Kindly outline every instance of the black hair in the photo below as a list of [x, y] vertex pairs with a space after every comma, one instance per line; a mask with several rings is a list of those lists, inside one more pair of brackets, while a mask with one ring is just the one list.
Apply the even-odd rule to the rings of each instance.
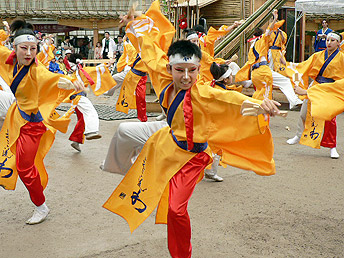
[[33, 32], [34, 28], [32, 24], [31, 23], [27, 23], [25, 20], [21, 19], [14, 20], [10, 27], [11, 32], [14, 33], [14, 38], [15, 38], [21, 35], [28, 34], [34, 36], [35, 36], [35, 33]]
[[202, 53], [199, 47], [195, 44], [190, 41], [186, 40], [179, 40], [171, 44], [168, 50], [167, 55], [169, 57], [176, 54], [180, 54], [183, 56], [187, 57], [191, 57], [194, 55], [200, 59], [202, 58]]
[[45, 32], [44, 34], [43, 32], [41, 35], [42, 38], [46, 36]]
[[322, 23], [325, 21], [327, 24], [328, 22], [328, 20], [326, 19], [322, 19], [322, 20], [321, 24]]
[[110, 32], [106, 31], [105, 30], [104, 35], [107, 34], [109, 34], [110, 36]]
[[117, 37], [118, 40], [118, 36], [119, 37], [123, 38], [125, 34], [119, 34]]
[[70, 39], [70, 36], [65, 36], [65, 40]]
[[230, 67], [226, 64], [220, 64], [220, 65], [214, 62], [211, 64], [210, 71], [213, 76], [215, 80], [218, 80], [228, 69]]
[[197, 34], [198, 33], [194, 30], [192, 29], [188, 29], [184, 31], [188, 32], [186, 34], [186, 38], [191, 35], [193, 34]]
[[263, 30], [260, 28], [258, 27], [254, 29], [254, 31], [253, 35], [257, 37], [261, 36], [263, 34]]
[[76, 60], [78, 59], [82, 60], [82, 55], [75, 53], [73, 55], [72, 53], [68, 59], [69, 61], [76, 64], [77, 63]]
[[202, 25], [198, 24], [194, 26], [193, 29], [195, 31], [199, 32], [206, 33], [204, 27]]

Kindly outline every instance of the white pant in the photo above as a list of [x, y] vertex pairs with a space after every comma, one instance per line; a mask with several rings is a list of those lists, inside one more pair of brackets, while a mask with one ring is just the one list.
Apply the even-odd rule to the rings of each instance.
[[2, 126], [9, 108], [15, 101], [15, 98], [13, 94], [11, 93], [6, 92], [2, 90], [0, 90], [0, 130]]
[[305, 123], [307, 114], [308, 100], [309, 99], [305, 99], [302, 104], [300, 112], [300, 116], [298, 120], [296, 136], [298, 136], [300, 139], [305, 128]]
[[81, 97], [77, 105], [77, 106], [79, 110], [83, 115], [84, 120], [85, 124], [85, 129], [84, 134], [90, 133], [93, 132], [98, 132], [99, 130], [99, 119], [98, 114], [94, 107], [92, 103], [87, 97], [83, 96], [81, 96]]
[[128, 66], [126, 66], [121, 72], [117, 73], [112, 76], [115, 81], [116, 81], [116, 85], [112, 88], [111, 89], [104, 93], [104, 95], [111, 96], [114, 94], [115, 90], [118, 90], [116, 89], [121, 88], [122, 85], [126, 75], [130, 70], [131, 68]]
[[298, 98], [298, 97], [295, 93], [292, 85], [290, 79], [272, 70], [273, 84], [275, 86], [279, 87], [279, 88], [284, 94], [287, 98], [290, 104], [290, 109], [291, 109], [297, 105], [300, 104], [302, 104], [302, 100]]
[[122, 174], [125, 175], [135, 161], [147, 140], [156, 132], [162, 128], [169, 125], [164, 121], [155, 121], [153, 122], [125, 122], [120, 124], [111, 141], [106, 158], [103, 165], [102, 169], [109, 172]]

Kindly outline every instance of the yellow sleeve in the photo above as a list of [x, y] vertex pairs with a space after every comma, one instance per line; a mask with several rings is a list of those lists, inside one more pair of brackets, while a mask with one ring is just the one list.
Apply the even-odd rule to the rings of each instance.
[[311, 115], [316, 118], [328, 121], [340, 114], [344, 111], [344, 79], [335, 81], [334, 83], [324, 83], [315, 85], [309, 88], [307, 92], [308, 97], [311, 102]]
[[200, 104], [204, 106], [204, 111], [209, 131], [208, 143], [212, 151], [221, 155], [224, 163], [247, 170], [251, 170], [260, 175], [271, 175], [275, 173], [275, 166], [273, 158], [273, 140], [267, 123], [262, 116], [242, 116], [240, 111], [242, 102], [246, 99], [258, 104], [263, 102], [253, 99], [238, 92], [212, 88], [206, 84], [198, 88], [201, 97]]
[[202, 44], [202, 50], [206, 52], [212, 56], [214, 56], [214, 49], [215, 41], [229, 32], [225, 30], [229, 27], [225, 25], [222, 25], [219, 30], [214, 29], [216, 28], [210, 27], [206, 36], [205, 37], [205, 44]]
[[175, 33], [174, 27], [160, 11], [159, 1], [154, 1], [145, 16], [144, 14], [128, 24], [126, 28], [126, 32], [129, 38], [136, 50], [140, 55], [147, 68], [150, 77], [155, 91], [158, 95], [165, 86], [172, 82], [172, 76], [166, 71], [166, 66], [168, 63], [168, 58], [166, 53]]

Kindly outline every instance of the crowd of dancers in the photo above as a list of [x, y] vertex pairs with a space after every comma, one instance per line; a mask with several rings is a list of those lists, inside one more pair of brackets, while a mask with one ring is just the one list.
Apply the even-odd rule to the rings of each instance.
[[[324, 31], [325, 49], [321, 48], [303, 63], [293, 63], [285, 61], [287, 34], [280, 29], [284, 22], [278, 20], [277, 10], [272, 11], [273, 19], [265, 31], [257, 27], [254, 33], [245, 65], [240, 68], [235, 62], [235, 58], [227, 60], [213, 57], [215, 41], [241, 26], [241, 21], [229, 26], [224, 25], [217, 30], [211, 27], [207, 32], [199, 25], [187, 31], [184, 40], [173, 41], [176, 29], [160, 11], [159, 1], [154, 1], [147, 12], [139, 15], [132, 11], [121, 19], [126, 28], [124, 52], [117, 62], [117, 73], [112, 76], [108, 68], [115, 62], [111, 57], [109, 63], [85, 68], [79, 55], [66, 52], [64, 63], [66, 72], [53, 71], [56, 62], [54, 46], [51, 37], [40, 45], [33, 30], [33, 26], [23, 20], [17, 20], [0, 33], [0, 41], [4, 42], [13, 34], [13, 52], [1, 44], [0, 49], [0, 164], [0, 186], [7, 190], [15, 189], [18, 175], [24, 184], [35, 207], [32, 217], [27, 220], [26, 224], [36, 224], [45, 220], [49, 213], [44, 194], [48, 176], [43, 161], [54, 141], [56, 131], [66, 132], [72, 115], [75, 111], [78, 119], [70, 138], [72, 147], [79, 151], [84, 139], [93, 140], [101, 138], [98, 115], [87, 95], [91, 89], [95, 95], [113, 95], [115, 90], [121, 90], [116, 105], [116, 110], [127, 113], [129, 109], [137, 109], [139, 122], [125, 122], [120, 124], [112, 138], [106, 158], [100, 165], [102, 170], [126, 175], [103, 206], [126, 219], [132, 232], [157, 208], [156, 223], [167, 223], [168, 247], [172, 257], [191, 257], [191, 223], [186, 207], [196, 185], [204, 177], [219, 182], [224, 181], [217, 173], [217, 167], [229, 165], [254, 172], [259, 175], [274, 175], [275, 169], [273, 141], [269, 127], [270, 117], [286, 114], [279, 110], [280, 103], [273, 100], [272, 87], [278, 87], [290, 102], [290, 110], [301, 105], [300, 119], [295, 137], [288, 140], [288, 144], [300, 143], [315, 148], [325, 147], [330, 149], [330, 158], [339, 158], [336, 146], [336, 116], [344, 110], [344, 74], [343, 35], [333, 31]], [[158, 121], [147, 121], [145, 94], [148, 74], [163, 112]], [[254, 93], [251, 98], [241, 93], [242, 87], [254, 86]], [[63, 113], [55, 110], [63, 102], [71, 103], [69, 110]]]

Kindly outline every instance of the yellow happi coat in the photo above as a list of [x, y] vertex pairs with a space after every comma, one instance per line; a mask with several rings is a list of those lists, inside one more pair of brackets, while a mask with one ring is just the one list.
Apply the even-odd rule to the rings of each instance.
[[[31, 65], [28, 72], [19, 84], [15, 94], [16, 102], [12, 104], [8, 111], [7, 115], [0, 133], [0, 185], [9, 190], [14, 190], [18, 176], [16, 168], [16, 141], [19, 136], [21, 127], [25, 125], [28, 121], [23, 118], [19, 111], [18, 107], [28, 115], [35, 114], [39, 111], [42, 116], [44, 125], [49, 129], [42, 136], [35, 160], [35, 164], [40, 174], [42, 186], [46, 188], [48, 177], [44, 166], [43, 159], [48, 152], [54, 140], [56, 130], [66, 133], [69, 122], [69, 118], [65, 117], [61, 117], [55, 112], [55, 108], [73, 91], [62, 90], [57, 87], [58, 81], [63, 75], [49, 72], [46, 67], [37, 61]], [[0, 46], [0, 75], [9, 86], [14, 79], [13, 76], [14, 64], [6, 64], [6, 60], [15, 53], [10, 51], [6, 47]], [[18, 71], [16, 77], [24, 67], [23, 65]]]
[[43, 44], [41, 51], [37, 54], [37, 58], [41, 63], [47, 67], [49, 67], [49, 64], [51, 60], [55, 58], [54, 52], [55, 48], [55, 46], [51, 44], [50, 45], [46, 44]]
[[[289, 68], [289, 73], [295, 73], [296, 71], [302, 75], [300, 87], [301, 86], [307, 89], [309, 84], [309, 77], [314, 80], [312, 87], [306, 91], [310, 100], [308, 104], [307, 117], [306, 116], [305, 129], [301, 138], [300, 143], [314, 148], [320, 148], [320, 146], [325, 120], [331, 120], [337, 112], [332, 110], [340, 110], [341, 105], [335, 107], [335, 102], [331, 102], [335, 97], [329, 97], [332, 96], [338, 96], [336, 94], [342, 90], [342, 80], [344, 77], [343, 69], [344, 65], [344, 52], [339, 51], [325, 69], [322, 76], [328, 78], [335, 80], [337, 82], [333, 83], [320, 84], [315, 80], [326, 60], [325, 57], [326, 50], [315, 53], [305, 61], [299, 64], [291, 63], [287, 63], [287, 67]], [[325, 108], [319, 111], [319, 107], [328, 107], [329, 111]], [[330, 96], [327, 98], [320, 98], [316, 96], [326, 96]], [[292, 74], [288, 75], [292, 78]], [[323, 114], [328, 112], [328, 115]]]
[[344, 51], [344, 32], [343, 32], [341, 33], [340, 33], [342, 37], [342, 40], [340, 46], [340, 50], [343, 51]]
[[[146, 65], [156, 91], [160, 96], [160, 104], [166, 109], [170, 127], [163, 128], [151, 136], [146, 143], [137, 159], [120, 184], [103, 206], [126, 219], [132, 232], [149, 216], [159, 203], [156, 219], [156, 223], [166, 223], [168, 202], [168, 182], [185, 164], [197, 154], [180, 148], [173, 139], [171, 132], [173, 132], [178, 141], [186, 141], [186, 130], [184, 121], [183, 102], [183, 91], [179, 91], [168, 107], [168, 96], [173, 89], [172, 78], [166, 71], [167, 58], [165, 48], [171, 41], [174, 33], [174, 26], [161, 14], [158, 1], [155, 1], [145, 15], [140, 16], [127, 25], [126, 32], [134, 46], [141, 50], [142, 59]], [[208, 142], [209, 147], [204, 150], [211, 157], [210, 147], [215, 153], [222, 153], [222, 160], [228, 164], [241, 168], [254, 171], [261, 175], [271, 175], [275, 173], [275, 167], [273, 159], [273, 145], [271, 135], [267, 123], [259, 124], [257, 117], [243, 117], [240, 113], [241, 104], [246, 98], [254, 102], [261, 103], [261, 101], [252, 99], [237, 92], [214, 89], [201, 80], [191, 87], [191, 97], [193, 112], [193, 142], [198, 143]], [[136, 39], [134, 35], [140, 35]]]
[[140, 58], [137, 52], [133, 46], [130, 42], [125, 49], [124, 47], [124, 51], [123, 55], [127, 53], [128, 59], [128, 65], [131, 66], [131, 70], [127, 73], [124, 79], [116, 105], [116, 110], [121, 112], [128, 113], [129, 109], [136, 109], [136, 98], [135, 91], [138, 83], [142, 77], [142, 76], [134, 73], [134, 69], [140, 71], [138, 72], [147, 73], [147, 70], [142, 60], [135, 61]]
[[[284, 69], [283, 66], [280, 61], [281, 56], [284, 56], [285, 46], [287, 42], [287, 34], [283, 31], [279, 29], [278, 29], [274, 31], [273, 31], [270, 37], [269, 43], [269, 47], [271, 52], [271, 56], [273, 64], [273, 69], [275, 72], [279, 72]], [[284, 22], [284, 20], [278, 22], [278, 26], [280, 27]]]

